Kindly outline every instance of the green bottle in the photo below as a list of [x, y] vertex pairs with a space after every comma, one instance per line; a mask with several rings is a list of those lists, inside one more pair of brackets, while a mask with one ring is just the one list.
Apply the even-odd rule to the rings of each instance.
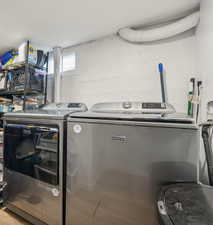
[[193, 116], [193, 103], [194, 87], [195, 80], [196, 79], [192, 78], [191, 77], [189, 86], [188, 99], [188, 110], [187, 112], [188, 116]]

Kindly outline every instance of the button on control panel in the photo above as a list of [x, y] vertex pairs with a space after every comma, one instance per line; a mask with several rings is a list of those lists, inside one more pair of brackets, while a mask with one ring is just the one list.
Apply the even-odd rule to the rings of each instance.
[[124, 109], [128, 109], [132, 108], [132, 103], [130, 102], [123, 102], [123, 107]]

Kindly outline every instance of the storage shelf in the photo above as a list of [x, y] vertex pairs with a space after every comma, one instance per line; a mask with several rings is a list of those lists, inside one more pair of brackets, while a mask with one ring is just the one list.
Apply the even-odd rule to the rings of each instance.
[[36, 95], [41, 94], [42, 96], [42, 92], [34, 90], [26, 90], [26, 92], [23, 91], [25, 90], [15, 91], [10, 91], [4, 90], [0, 90], [0, 96], [5, 96], [9, 97], [10, 96], [15, 96], [13, 95], [18, 96], [23, 96], [25, 92], [26, 94], [27, 95]]
[[[13, 63], [8, 65], [3, 66], [3, 67], [0, 71], [3, 75], [5, 80], [5, 88], [8, 87], [8, 89], [6, 89], [0, 90], [0, 97], [4, 97], [12, 100], [12, 104], [14, 99], [14, 96], [23, 98], [23, 110], [27, 109], [26, 108], [27, 97], [40, 96], [44, 96], [44, 104], [46, 104], [47, 100], [47, 83], [48, 65], [48, 61], [49, 55], [48, 51], [46, 57], [45, 61], [46, 63], [42, 67], [37, 65], [30, 62], [29, 61], [29, 48], [30, 44], [27, 40], [26, 58], [25, 60], [17, 63]], [[43, 86], [44, 84], [43, 90], [39, 90], [31, 89], [31, 87], [35, 87], [30, 85], [31, 79], [31, 72], [36, 72], [35, 69], [43, 70], [42, 71], [42, 75], [44, 75]], [[13, 73], [17, 75], [16, 76], [20, 73], [24, 73], [24, 81], [21, 81], [21, 83], [20, 90], [16, 90], [12, 89], [14, 87], [6, 84], [8, 84], [9, 77], [7, 76], [10, 71], [12, 74], [12, 80], [14, 83], [14, 78]], [[43, 62], [44, 59], [39, 60]], [[10, 89], [11, 87], [12, 91]]]
[[[21, 63], [16, 63], [8, 65], [4, 67], [3, 66], [2, 72], [5, 71], [9, 71], [16, 70], [22, 68], [26, 66], [26, 62], [19, 62]], [[28, 63], [28, 65], [30, 68], [34, 68], [42, 70], [43, 70], [47, 69], [45, 67], [41, 67], [31, 63]]]

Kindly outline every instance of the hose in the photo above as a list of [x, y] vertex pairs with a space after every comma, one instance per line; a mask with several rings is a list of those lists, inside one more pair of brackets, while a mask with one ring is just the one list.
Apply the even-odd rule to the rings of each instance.
[[199, 21], [200, 15], [199, 11], [193, 13], [192, 14], [167, 25], [158, 28], [147, 30], [138, 30], [131, 28], [123, 28], [118, 31], [118, 35], [123, 39], [129, 42], [138, 43], [149, 42], [156, 41], [168, 38], [184, 32], [188, 30], [189, 30], [197, 25]]

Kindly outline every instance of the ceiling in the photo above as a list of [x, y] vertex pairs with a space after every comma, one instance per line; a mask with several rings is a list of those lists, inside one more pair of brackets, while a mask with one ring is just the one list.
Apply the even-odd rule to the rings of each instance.
[[116, 32], [119, 28], [132, 25], [144, 25], [149, 23], [153, 23], [160, 20], [171, 19], [184, 13], [193, 8], [198, 7], [199, 1], [201, 0], [104, 0], [31, 0], [17, 0], [13, 1], [2, 1], [0, 9], [0, 51], [2, 51], [12, 47], [16, 47], [23, 41], [29, 39], [39, 44], [50, 47], [59, 46], [63, 47], [72, 45], [91, 40]]

